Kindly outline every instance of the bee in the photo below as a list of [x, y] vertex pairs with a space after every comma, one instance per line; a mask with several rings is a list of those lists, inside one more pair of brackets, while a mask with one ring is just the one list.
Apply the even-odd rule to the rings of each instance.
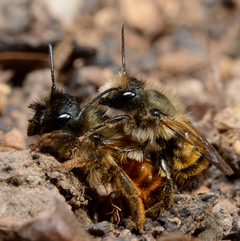
[[[191, 191], [200, 187], [207, 175], [209, 163], [213, 164], [223, 172], [228, 175], [234, 174], [232, 170], [213, 147], [199, 132], [186, 115], [183, 114], [181, 108], [170, 92], [164, 87], [146, 80], [138, 79], [132, 76], [127, 72], [126, 67], [124, 45], [124, 25], [122, 25], [121, 35], [122, 43], [121, 49], [122, 67], [122, 71], [103, 85], [99, 91], [102, 93], [109, 89], [117, 88], [99, 99], [100, 109], [105, 113], [106, 118], [111, 118], [123, 116], [129, 116], [128, 120], [117, 123], [118, 128], [122, 130], [126, 136], [129, 136], [141, 146], [141, 151], [135, 151], [129, 152], [128, 156], [132, 161], [127, 162], [121, 167], [131, 180], [134, 185], [136, 195], [141, 199], [142, 204], [135, 202], [135, 209], [138, 213], [134, 214], [134, 218], [140, 228], [143, 226], [145, 215], [156, 215], [163, 211], [173, 203], [174, 191], [174, 187], [177, 187], [178, 191]], [[130, 202], [134, 202], [133, 198]], [[137, 218], [141, 216], [141, 220]]]
[[138, 188], [135, 183], [139, 179], [145, 178], [146, 182], [149, 178], [148, 173], [156, 180], [157, 186], [165, 180], [158, 175], [158, 169], [153, 166], [146, 157], [142, 157], [142, 162], [140, 163], [130, 157], [132, 152], [141, 153], [142, 145], [132, 139], [131, 136], [126, 135], [121, 128], [116, 128], [118, 122], [124, 122], [129, 119], [128, 115], [122, 115], [111, 118], [105, 117], [105, 113], [100, 109], [97, 100], [109, 92], [117, 90], [119, 88], [112, 88], [104, 91], [91, 101], [77, 96], [73, 96], [62, 92], [56, 89], [54, 77], [53, 65], [52, 49], [50, 45], [50, 56], [52, 79], [52, 86], [50, 94], [43, 101], [31, 103], [28, 107], [34, 111], [33, 117], [29, 119], [28, 136], [40, 135], [35, 144], [32, 144], [31, 149], [37, 151], [50, 154], [56, 157], [62, 163], [61, 170], [71, 170], [75, 168], [83, 169], [83, 173], [90, 188], [94, 188], [99, 185], [104, 185], [107, 183], [115, 183], [118, 189], [122, 191], [127, 200], [138, 230], [142, 233], [145, 219], [142, 197], [138, 195]]

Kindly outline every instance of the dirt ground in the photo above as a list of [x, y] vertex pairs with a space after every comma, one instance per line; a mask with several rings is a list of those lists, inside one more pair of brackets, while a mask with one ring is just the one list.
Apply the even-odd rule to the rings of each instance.
[[[0, 240], [147, 240], [240, 240], [240, 50], [240, 0], [170, 0], [166, 1], [130, 0], [111, 1], [107, 0], [71, 0], [67, 1], [47, 0], [0, 0], [0, 142], [7, 145], [1, 144], [0, 161]], [[194, 193], [177, 193], [172, 207], [162, 213], [156, 218], [146, 218], [143, 235], [138, 233], [131, 218], [111, 221], [111, 214], [106, 217], [92, 204], [100, 202], [102, 189], [91, 190], [77, 178], [74, 172], [49, 171], [51, 166], [60, 166], [59, 162], [51, 156], [29, 151], [28, 145], [37, 140], [27, 136], [28, 119], [32, 117], [33, 112], [27, 108], [28, 104], [41, 100], [50, 93], [51, 83], [48, 44], [52, 44], [57, 88], [75, 95], [84, 95], [92, 98], [96, 94], [99, 87], [121, 69], [121, 45], [120, 30], [123, 21], [125, 25], [125, 51], [127, 68], [131, 74], [141, 78], [148, 78], [170, 86], [178, 95], [195, 125], [199, 130], [218, 151], [235, 173], [230, 177], [226, 176], [214, 166], [210, 166], [210, 173], [203, 186]], [[115, 209], [114, 215], [120, 211]]]

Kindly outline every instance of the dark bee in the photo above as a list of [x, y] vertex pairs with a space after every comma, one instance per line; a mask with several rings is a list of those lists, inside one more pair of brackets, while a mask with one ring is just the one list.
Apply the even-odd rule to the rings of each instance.
[[[99, 102], [107, 118], [113, 118], [127, 115], [130, 117], [125, 123], [118, 122], [118, 128], [124, 131], [125, 135], [129, 136], [142, 146], [141, 152], [134, 151], [128, 154], [133, 156], [135, 161], [131, 162], [126, 162], [122, 167], [134, 184], [136, 193], [141, 199], [142, 203], [135, 203], [138, 213], [134, 214], [134, 218], [140, 228], [143, 226], [144, 218], [138, 219], [142, 214], [158, 214], [167, 208], [173, 203], [174, 191], [174, 185], [181, 191], [191, 191], [199, 187], [207, 175], [209, 162], [213, 164], [226, 174], [230, 175], [234, 173], [214, 148], [198, 131], [189, 120], [182, 112], [178, 104], [167, 89], [163, 87], [148, 81], [143, 81], [129, 75], [125, 67], [124, 44], [124, 26], [122, 26], [122, 71], [100, 88], [100, 93], [113, 88], [119, 88], [110, 92], [100, 99]], [[146, 162], [145, 157], [150, 161]], [[130, 202], [134, 202], [133, 198]]]

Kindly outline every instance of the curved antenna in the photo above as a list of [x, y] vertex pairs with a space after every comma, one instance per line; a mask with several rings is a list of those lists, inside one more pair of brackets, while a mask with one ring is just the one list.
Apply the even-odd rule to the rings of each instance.
[[96, 97], [85, 106], [83, 108], [78, 115], [78, 117], [76, 119], [78, 120], [81, 116], [84, 111], [91, 105], [94, 103], [104, 95], [110, 92], [115, 90], [119, 90], [120, 88], [121, 87], [117, 87], [115, 88], [111, 88], [103, 92]]
[[52, 87], [51, 94], [54, 94], [56, 89], [55, 83], [54, 68], [53, 55], [52, 50], [52, 46], [53, 45], [49, 44], [49, 48], [50, 60], [51, 71]]
[[126, 68], [125, 53], [125, 47], [124, 32], [124, 23], [122, 23], [121, 32], [121, 50], [122, 66], [122, 74], [125, 75], [127, 73]]

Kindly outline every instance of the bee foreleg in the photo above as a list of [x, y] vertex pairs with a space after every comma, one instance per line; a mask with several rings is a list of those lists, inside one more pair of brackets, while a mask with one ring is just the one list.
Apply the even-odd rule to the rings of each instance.
[[127, 199], [129, 203], [133, 218], [139, 231], [143, 233], [143, 226], [145, 222], [145, 218], [144, 209], [143, 203], [140, 197], [140, 191], [128, 176], [119, 166], [116, 172], [116, 178], [117, 184], [120, 188]]
[[157, 213], [158, 214], [163, 211], [167, 209], [173, 203], [174, 191], [173, 186], [173, 182], [170, 173], [167, 163], [167, 161], [163, 158], [162, 157], [160, 161], [161, 167], [161, 172], [162, 170], [164, 176], [166, 179], [166, 181], [163, 188], [164, 192], [164, 194], [163, 199], [147, 210], [145, 211], [145, 215], [149, 215]]
[[114, 125], [126, 119], [131, 119], [131, 117], [127, 115], [120, 115], [122, 116], [117, 116], [107, 120], [101, 124], [98, 125], [94, 127], [79, 138], [80, 141], [84, 141], [83, 140], [91, 135], [97, 131], [101, 130], [102, 128], [109, 127], [112, 125]]
[[33, 150], [35, 150], [38, 148], [42, 149], [43, 148], [52, 145], [50, 146], [55, 146], [52, 144], [54, 144], [61, 141], [62, 139], [66, 139], [69, 142], [71, 139], [76, 137], [76, 135], [69, 131], [57, 130], [59, 131], [54, 131], [43, 135], [38, 139], [36, 143], [29, 147]]

